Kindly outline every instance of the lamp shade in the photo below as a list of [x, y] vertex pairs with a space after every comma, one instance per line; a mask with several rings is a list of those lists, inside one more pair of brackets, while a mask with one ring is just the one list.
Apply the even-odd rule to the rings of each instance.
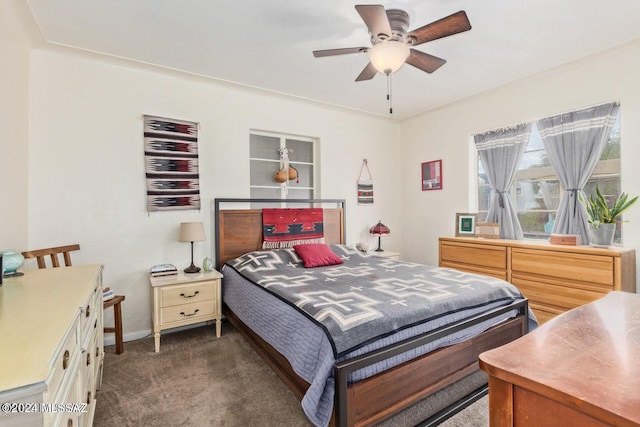
[[368, 51], [369, 60], [376, 70], [384, 74], [388, 75], [400, 69], [410, 54], [410, 49], [406, 44], [395, 41], [385, 41], [377, 44], [371, 47]]
[[390, 229], [379, 221], [376, 225], [370, 228], [370, 234], [375, 235], [386, 235], [390, 234]]
[[180, 224], [180, 228], [178, 240], [182, 242], [186, 242], [205, 241], [205, 236], [204, 227], [202, 222], [185, 222]]

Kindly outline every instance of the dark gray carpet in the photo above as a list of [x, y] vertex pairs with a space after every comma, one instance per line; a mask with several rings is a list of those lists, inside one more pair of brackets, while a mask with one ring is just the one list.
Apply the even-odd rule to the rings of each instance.
[[[94, 423], [95, 427], [118, 426], [214, 426], [241, 427], [257, 425], [264, 426], [310, 426], [295, 396], [235, 330], [226, 321], [223, 325], [221, 338], [215, 339], [215, 326], [206, 326], [162, 335], [160, 353], [154, 353], [154, 343], [151, 337], [125, 344], [125, 353], [115, 356], [113, 347], [106, 347], [102, 388], [97, 392], [97, 405]], [[441, 425], [445, 427], [464, 426], [483, 427], [488, 426], [487, 398], [485, 397]], [[428, 404], [417, 404], [383, 423], [385, 427], [414, 425], [439, 404], [437, 397]], [[474, 381], [483, 381], [482, 376]], [[467, 387], [476, 387], [472, 382]]]

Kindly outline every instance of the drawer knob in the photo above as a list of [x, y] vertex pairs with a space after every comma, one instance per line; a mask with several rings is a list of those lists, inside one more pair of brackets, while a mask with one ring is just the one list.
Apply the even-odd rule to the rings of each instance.
[[99, 348], [100, 347], [96, 346], [95, 355], [96, 358], [100, 357], [99, 356]]
[[96, 319], [94, 323], [94, 329], [98, 328], [97, 327], [97, 320], [99, 319]]
[[193, 313], [189, 314], [185, 314], [185, 312], [180, 312], [180, 313], [183, 317], [187, 317], [194, 316], [198, 311], [199, 313], [199, 309], [196, 309]]
[[69, 418], [67, 422], [67, 427], [73, 427], [73, 419], [71, 418]]
[[195, 291], [192, 295], [186, 295], [183, 293], [180, 294], [180, 296], [186, 299], [187, 298], [192, 298], [199, 294], [199, 291]]
[[90, 307], [91, 306], [87, 305], [85, 315], [85, 317], [89, 317], [90, 315]]
[[87, 402], [86, 400], [87, 405], [90, 405], [91, 403], [91, 391], [88, 391], [87, 396]]
[[69, 364], [70, 356], [70, 354], [68, 350], [65, 350], [62, 361], [63, 363], [63, 370], [66, 370]]
[[91, 362], [91, 353], [87, 353], [87, 356], [86, 365], [89, 366]]

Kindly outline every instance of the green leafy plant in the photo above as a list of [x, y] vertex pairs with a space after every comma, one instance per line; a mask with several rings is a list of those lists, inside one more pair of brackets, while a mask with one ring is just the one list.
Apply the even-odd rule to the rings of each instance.
[[595, 190], [595, 195], [590, 195], [587, 200], [580, 194], [580, 201], [585, 207], [589, 217], [588, 222], [594, 226], [594, 228], [598, 228], [601, 223], [615, 223], [618, 217], [620, 216], [637, 202], [639, 195], [629, 199], [628, 193], [622, 193], [610, 207], [606, 199], [596, 185]]

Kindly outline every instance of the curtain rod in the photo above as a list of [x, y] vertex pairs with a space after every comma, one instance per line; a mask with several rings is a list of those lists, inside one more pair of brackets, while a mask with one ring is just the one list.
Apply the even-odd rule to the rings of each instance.
[[556, 116], [578, 111], [583, 110], [610, 103], [613, 103], [617, 105], [621, 105], [619, 100], [610, 100], [607, 101], [596, 103], [586, 106], [563, 111], [563, 112], [551, 114], [546, 116], [533, 119], [526, 120], [522, 122], [514, 124], [500, 126], [482, 131], [472, 133], [471, 136], [479, 135], [494, 131], [501, 130], [511, 129], [516, 127], [530, 123], [532, 124], [544, 118]]

